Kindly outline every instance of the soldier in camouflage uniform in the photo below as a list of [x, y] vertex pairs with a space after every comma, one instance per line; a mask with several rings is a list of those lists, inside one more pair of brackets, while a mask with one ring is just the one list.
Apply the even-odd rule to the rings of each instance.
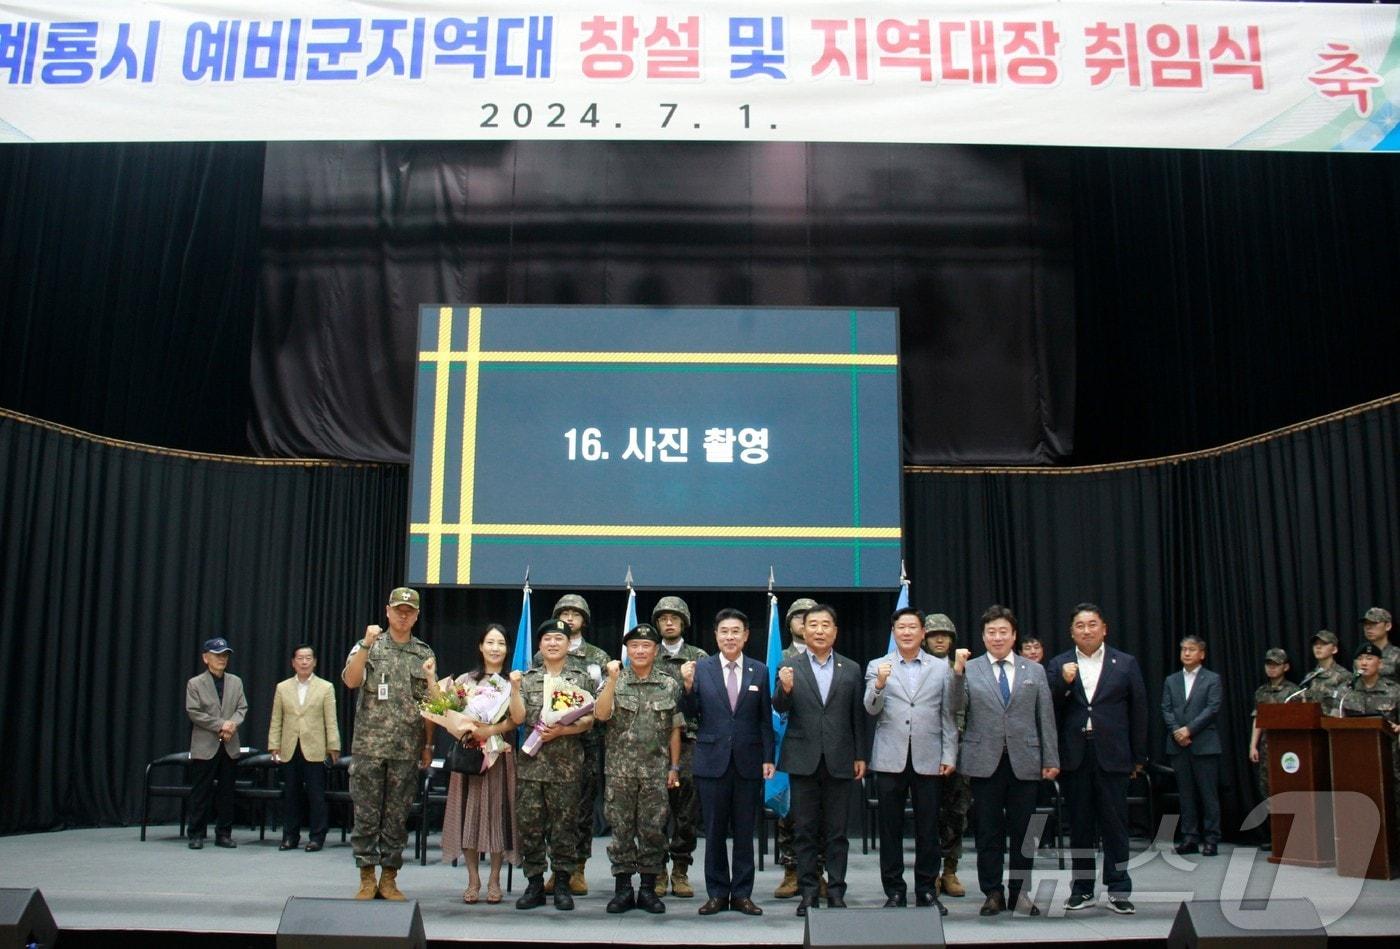
[[[575, 908], [569, 881], [577, 865], [579, 788], [587, 759], [580, 736], [592, 728], [594, 718], [591, 713], [570, 724], [545, 726], [541, 735], [546, 739], [536, 755], [521, 753], [516, 758], [517, 784], [515, 805], [520, 836], [520, 849], [527, 888], [516, 903], [517, 909], [533, 909], [546, 903], [544, 880], [546, 849], [556, 884], [553, 893], [555, 909], [568, 910]], [[543, 622], [537, 630], [540, 642], [539, 663], [524, 673], [512, 672], [511, 719], [532, 730], [540, 721], [546, 699], [544, 692], [547, 678], [559, 678], [576, 688], [592, 693], [591, 680], [567, 661], [569, 628], [562, 620], [554, 619]]]
[[[376, 624], [367, 627], [362, 639], [351, 649], [341, 679], [350, 690], [360, 689], [354, 724], [350, 786], [354, 817], [351, 843], [361, 882], [355, 899], [406, 899], [395, 884], [407, 839], [406, 820], [419, 786], [419, 769], [428, 767], [432, 758], [432, 728], [421, 716], [419, 705], [429, 694], [428, 679], [435, 669], [435, 656], [430, 647], [411, 632], [419, 617], [420, 598], [418, 592], [402, 586], [391, 591], [386, 609], [389, 637]], [[376, 882], [376, 867], [384, 868]]]
[[[692, 770], [693, 755], [697, 724], [694, 718], [687, 717], [682, 737], [679, 785], [668, 792], [671, 824], [668, 852], [672, 867], [669, 883], [671, 891], [676, 897], [689, 898], [694, 897], [694, 890], [688, 879], [688, 870], [693, 861], [700, 821], [699, 802]], [[687, 604], [680, 597], [668, 596], [660, 599], [652, 611], [652, 624], [661, 636], [661, 647], [657, 653], [656, 668], [682, 684], [681, 667], [685, 662], [702, 660], [707, 654], [697, 646], [685, 640], [684, 636], [691, 631], [691, 616]], [[664, 896], [669, 882], [664, 865], [656, 878], [656, 893]]]
[[[585, 874], [585, 862], [591, 857], [596, 803], [601, 782], [604, 732], [600, 723], [582, 736], [585, 762], [579, 784], [578, 828], [577, 833], [578, 844], [577, 865], [570, 882], [572, 895], [587, 895], [588, 889]], [[569, 644], [567, 658], [569, 667], [585, 674], [594, 693], [601, 688], [606, 666], [611, 657], [602, 649], [588, 642], [585, 635], [591, 625], [591, 614], [586, 600], [578, 594], [567, 594], [558, 599], [553, 611], [553, 618], [563, 621], [569, 628]], [[545, 885], [545, 893], [553, 893], [555, 880], [552, 875]], [[533, 662], [538, 665], [541, 657], [537, 651]]]
[[[939, 826], [940, 846], [944, 859], [943, 871], [937, 882], [937, 890], [953, 897], [965, 897], [966, 889], [957, 876], [957, 867], [963, 852], [963, 837], [966, 829], [971, 801], [969, 778], [959, 772], [939, 779], [943, 782], [939, 812]], [[952, 665], [956, 658], [956, 627], [950, 617], [941, 613], [932, 613], [925, 620], [924, 650]], [[956, 714], [960, 739], [965, 727], [965, 710], [959, 710]]]
[[1377, 647], [1381, 654], [1381, 676], [1400, 682], [1400, 647], [1390, 642], [1389, 635], [1392, 628], [1392, 618], [1389, 611], [1380, 607], [1371, 607], [1361, 619], [1365, 639]]
[[[1367, 642], [1358, 649], [1355, 660], [1361, 679], [1341, 695], [1339, 703], [1343, 715], [1379, 714], [1385, 721], [1391, 735], [1393, 776], [1392, 797], [1400, 800], [1400, 736], [1400, 695], [1400, 683], [1381, 674], [1382, 662], [1382, 650], [1373, 642]], [[1392, 817], [1398, 804], [1392, 801]]]
[[[617, 914], [639, 907], [650, 913], [665, 913], [655, 878], [664, 870], [667, 842], [668, 794], [679, 786], [681, 746], [685, 720], [680, 708], [680, 686], [678, 681], [655, 667], [661, 636], [653, 626], [641, 623], [624, 634], [623, 643], [630, 665], [625, 671], [617, 660], [608, 662], [606, 682], [599, 694], [595, 714], [599, 721], [609, 721], [605, 765], [605, 813], [613, 834], [608, 850], [616, 893], [605, 909], [608, 913]], [[634, 895], [631, 880], [634, 873], [640, 874], [640, 890]]]
[[[790, 813], [778, 819], [777, 826], [776, 855], [783, 868], [784, 876], [774, 893], [775, 898], [784, 899], [792, 898], [798, 895], [799, 889], [796, 868], [795, 843], [795, 829], [793, 817]], [[788, 627], [790, 643], [782, 652], [783, 660], [790, 659], [805, 650], [804, 625], [806, 612], [817, 605], [815, 600], [808, 598], [799, 598], [794, 600], [787, 610], [785, 618]], [[824, 838], [818, 841], [818, 872], [824, 874]], [[819, 889], [819, 898], [827, 898], [826, 883], [823, 875]]]
[[1257, 786], [1262, 800], [1267, 802], [1270, 796], [1269, 785], [1267, 737], [1257, 724], [1258, 709], [1261, 705], [1282, 703], [1298, 691], [1298, 686], [1287, 678], [1290, 666], [1287, 654], [1283, 649], [1275, 647], [1267, 650], [1264, 659], [1264, 669], [1267, 681], [1256, 689], [1254, 696], [1254, 707], [1249, 758], [1255, 766]]
[[1337, 708], [1337, 696], [1340, 689], [1351, 681], [1352, 674], [1334, 660], [1340, 646], [1336, 633], [1323, 629], [1312, 637], [1311, 645], [1317, 664], [1303, 700], [1320, 703], [1323, 715], [1335, 715]]

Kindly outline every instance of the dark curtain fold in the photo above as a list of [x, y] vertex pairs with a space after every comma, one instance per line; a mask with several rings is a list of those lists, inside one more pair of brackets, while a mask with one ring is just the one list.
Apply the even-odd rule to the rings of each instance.
[[262, 143], [19, 145], [0, 147], [0, 346], [7, 364], [0, 376], [0, 406], [111, 437], [194, 450], [247, 453], [246, 422], [250, 409], [249, 368], [264, 147]]
[[[230, 637], [251, 704], [244, 743], [263, 746], [274, 687], [288, 675], [291, 646], [305, 640], [317, 648], [321, 674], [335, 681], [347, 651], [401, 575], [407, 476], [400, 466], [306, 465], [198, 458], [106, 444], [0, 415], [0, 607], [0, 705], [9, 717], [0, 733], [0, 760], [16, 763], [0, 816], [0, 833], [138, 818], [141, 770], [150, 758], [188, 747], [183, 682], [199, 670], [198, 644], [214, 634]], [[1068, 647], [1068, 609], [1084, 598], [1105, 608], [1112, 642], [1140, 657], [1152, 700], [1154, 755], [1164, 739], [1156, 708], [1162, 679], [1175, 668], [1177, 638], [1190, 631], [1210, 642], [1209, 664], [1226, 679], [1226, 802], [1234, 826], [1254, 797], [1244, 761], [1250, 697], [1262, 674], [1263, 649], [1284, 645], [1299, 676], [1308, 667], [1307, 638], [1319, 627], [1335, 628], [1354, 649], [1360, 612], [1374, 603], [1394, 607], [1400, 556], [1400, 489], [1393, 466], [1400, 449], [1400, 398], [1353, 414], [1222, 454], [1147, 466], [1062, 471], [913, 472], [906, 476], [906, 533], [915, 605], [953, 615], [964, 643], [981, 651], [976, 619], [989, 603], [1004, 602], [1055, 651]], [[420, 630], [438, 652], [443, 672], [464, 671], [472, 660], [472, 638], [486, 621], [517, 623], [519, 591], [428, 590]], [[839, 650], [861, 662], [884, 651], [896, 577], [888, 593], [841, 595]], [[746, 594], [687, 593], [701, 647], [712, 648], [709, 619], [721, 606], [739, 606], [752, 618], [751, 654], [763, 656], [767, 600], [758, 586]], [[596, 642], [617, 655], [626, 595], [618, 588], [591, 592]], [[547, 616], [560, 590], [537, 590], [533, 602], [536, 623]], [[338, 688], [343, 737], [350, 739], [350, 694]], [[647, 614], [663, 591], [640, 591], [638, 613]], [[782, 591], [783, 606], [801, 591]]]

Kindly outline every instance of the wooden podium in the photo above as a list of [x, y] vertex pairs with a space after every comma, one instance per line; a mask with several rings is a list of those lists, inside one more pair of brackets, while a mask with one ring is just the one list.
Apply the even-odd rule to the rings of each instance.
[[[1393, 803], [1392, 734], [1385, 722], [1378, 717], [1324, 718], [1323, 726], [1329, 737], [1334, 793], [1354, 792], [1365, 798], [1337, 798], [1335, 802], [1335, 836], [1336, 872], [1341, 876], [1388, 880], [1394, 878], [1400, 866], [1396, 817]], [[1370, 807], [1379, 811], [1380, 825], [1373, 837], [1358, 831], [1370, 824]]]
[[1289, 792], [1304, 792], [1295, 799], [1304, 802], [1298, 809], [1282, 813], [1270, 812], [1271, 852], [1269, 862], [1312, 867], [1332, 866], [1335, 862], [1335, 842], [1332, 811], [1325, 793], [1332, 788], [1327, 732], [1323, 729], [1323, 718], [1319, 703], [1267, 703], [1258, 707], [1257, 725], [1267, 734], [1268, 767], [1271, 796]]

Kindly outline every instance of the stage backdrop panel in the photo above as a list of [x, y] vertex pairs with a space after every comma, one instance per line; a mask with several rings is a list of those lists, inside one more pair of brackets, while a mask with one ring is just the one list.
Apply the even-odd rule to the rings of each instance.
[[616, 586], [631, 569], [639, 583], [669, 587], [753, 588], [774, 568], [785, 583], [818, 589], [885, 587], [900, 574], [900, 455], [897, 311], [885, 309], [522, 307], [421, 307], [407, 559], [411, 584], [514, 585], [527, 574], [542, 585]]

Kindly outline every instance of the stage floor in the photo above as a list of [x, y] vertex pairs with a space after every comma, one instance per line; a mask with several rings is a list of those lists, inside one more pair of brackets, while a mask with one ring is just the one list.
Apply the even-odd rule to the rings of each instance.
[[[147, 843], [139, 842], [137, 828], [81, 830], [0, 838], [0, 887], [40, 887], [59, 926], [65, 930], [275, 934], [285, 900], [291, 896], [351, 897], [359, 880], [348, 848], [335, 834], [321, 853], [278, 852], [275, 833], [259, 843], [256, 832], [236, 831], [239, 848], [189, 851], [173, 825], [151, 827]], [[969, 844], [959, 876], [969, 887], [968, 897], [946, 900], [945, 934], [950, 944], [1165, 940], [1182, 900], [1312, 899], [1331, 936], [1400, 936], [1400, 920], [1395, 912], [1400, 883], [1341, 879], [1328, 870], [1277, 867], [1252, 848], [1223, 848], [1220, 856], [1182, 858], [1156, 847], [1137, 851], [1132, 871], [1137, 916], [1121, 918], [1101, 906], [1067, 915], [1061, 906], [1068, 893], [1068, 871], [1058, 871], [1052, 858], [1039, 858], [1034, 876], [1042, 918], [980, 917], [974, 855]], [[440, 863], [406, 865], [399, 878], [402, 889], [419, 902], [428, 937], [435, 942], [462, 942], [669, 945], [801, 945], [805, 926], [794, 914], [795, 901], [771, 898], [782, 873], [771, 864], [758, 875], [755, 896], [766, 915], [753, 918], [730, 912], [703, 919], [695, 914], [702, 899], [667, 898], [668, 913], [659, 917], [634, 911], [618, 918], [603, 912], [613, 883], [606, 875], [606, 839], [599, 838], [587, 873], [593, 891], [569, 914], [547, 907], [523, 913], [512, 908], [513, 896], [498, 906], [462, 904], [466, 870]], [[850, 907], [878, 909], [883, 901], [876, 854], [862, 855], [856, 838], [848, 875]], [[524, 885], [517, 871], [516, 896]]]

